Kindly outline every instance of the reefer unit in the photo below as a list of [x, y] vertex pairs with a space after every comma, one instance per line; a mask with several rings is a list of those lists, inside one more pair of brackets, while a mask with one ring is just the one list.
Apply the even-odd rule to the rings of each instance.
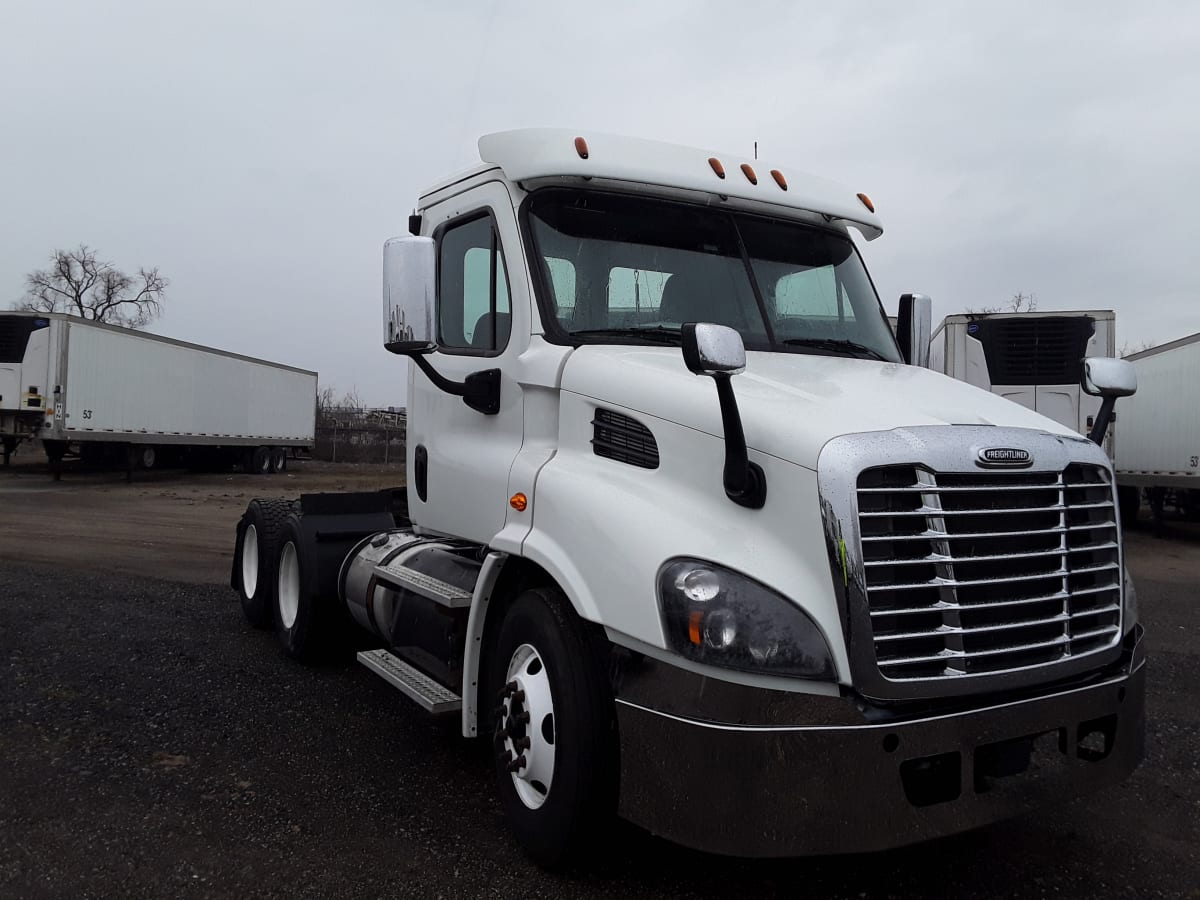
[[18, 442], [29, 437], [41, 439], [52, 462], [73, 445], [84, 449], [101, 443], [131, 447], [142, 465], [153, 465], [156, 448], [221, 448], [256, 470], [269, 471], [283, 464], [285, 448], [311, 445], [314, 435], [317, 373], [140, 332], [101, 324], [64, 314], [0, 313], [0, 428], [6, 459]]
[[1115, 317], [1112, 310], [962, 314], [947, 316], [934, 332], [930, 350], [930, 368], [1004, 397], [1086, 435], [1100, 406], [1100, 399], [1081, 392], [1082, 358], [1115, 355]]

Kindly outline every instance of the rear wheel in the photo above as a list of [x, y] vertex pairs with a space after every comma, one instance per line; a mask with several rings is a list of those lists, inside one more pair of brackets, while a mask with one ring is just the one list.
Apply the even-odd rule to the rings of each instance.
[[238, 579], [237, 588], [245, 617], [253, 626], [261, 628], [270, 627], [274, 620], [276, 573], [279, 550], [279, 535], [283, 523], [294, 508], [292, 502], [278, 499], [266, 500], [255, 499], [250, 502], [243, 516], [238, 536], [236, 573]]
[[147, 470], [153, 469], [156, 465], [158, 456], [156, 448], [151, 445], [144, 445], [136, 451], [136, 461], [139, 468]]
[[249, 454], [249, 471], [253, 474], [267, 474], [270, 472], [271, 456], [270, 447], [255, 447]]
[[276, 447], [270, 450], [271, 457], [270, 466], [271, 473], [282, 473], [286, 471], [287, 465], [287, 453], [286, 448]]
[[322, 601], [317, 588], [317, 575], [314, 561], [304, 552], [305, 544], [298, 515], [292, 514], [286, 519], [281, 528], [278, 542], [277, 571], [274, 611], [276, 631], [285, 653], [294, 659], [306, 662], [316, 661], [331, 655], [338, 646], [342, 635], [339, 622], [330, 603]]
[[507, 818], [520, 843], [533, 859], [544, 866], [559, 866], [591, 847], [615, 815], [618, 782], [616, 728], [611, 690], [604, 672], [604, 639], [576, 615], [563, 594], [555, 588], [536, 588], [522, 593], [505, 614], [488, 658], [489, 694], [497, 704], [493, 742], [499, 791]]

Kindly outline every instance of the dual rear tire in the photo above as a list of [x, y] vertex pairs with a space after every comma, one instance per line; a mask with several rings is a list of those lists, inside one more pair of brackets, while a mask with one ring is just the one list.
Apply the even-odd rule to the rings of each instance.
[[274, 624], [277, 596], [277, 575], [281, 537], [283, 526], [295, 509], [293, 502], [279, 499], [257, 499], [250, 501], [238, 529], [238, 542], [235, 555], [235, 581], [244, 615], [254, 627], [267, 628]]

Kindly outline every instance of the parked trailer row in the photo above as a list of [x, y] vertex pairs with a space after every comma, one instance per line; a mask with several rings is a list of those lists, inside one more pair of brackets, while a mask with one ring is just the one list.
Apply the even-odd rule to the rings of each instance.
[[0, 435], [5, 466], [20, 442], [38, 438], [54, 468], [70, 450], [86, 459], [113, 461], [150, 468], [168, 459], [203, 464], [239, 464], [250, 472], [269, 473], [285, 469], [289, 449], [310, 447], [314, 440], [317, 373], [176, 340], [63, 315], [15, 312], [0, 314]]
[[1122, 512], [1131, 519], [1135, 518], [1143, 491], [1149, 499], [1156, 521], [1161, 519], [1164, 504], [1171, 504], [1190, 517], [1200, 515], [1200, 403], [1195, 392], [1200, 380], [1200, 332], [1129, 356], [1137, 374], [1138, 393], [1122, 403], [1114, 460], [1117, 480], [1122, 496]]

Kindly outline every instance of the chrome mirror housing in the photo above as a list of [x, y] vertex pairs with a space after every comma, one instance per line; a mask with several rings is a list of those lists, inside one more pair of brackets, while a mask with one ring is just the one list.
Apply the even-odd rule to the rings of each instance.
[[427, 237], [406, 237], [389, 239], [384, 246], [383, 286], [384, 346], [391, 352], [403, 355], [430, 353], [436, 346], [434, 325], [435, 307], [436, 252], [434, 239]]
[[1129, 396], [1135, 393], [1137, 389], [1136, 369], [1132, 363], [1123, 359], [1107, 357], [1090, 357], [1083, 360], [1083, 374], [1081, 385], [1084, 392], [1092, 396], [1111, 397]]
[[744, 345], [740, 333], [731, 327], [708, 323], [689, 323], [681, 326], [684, 363], [693, 374], [713, 376], [738, 374], [745, 369], [746, 361]]

